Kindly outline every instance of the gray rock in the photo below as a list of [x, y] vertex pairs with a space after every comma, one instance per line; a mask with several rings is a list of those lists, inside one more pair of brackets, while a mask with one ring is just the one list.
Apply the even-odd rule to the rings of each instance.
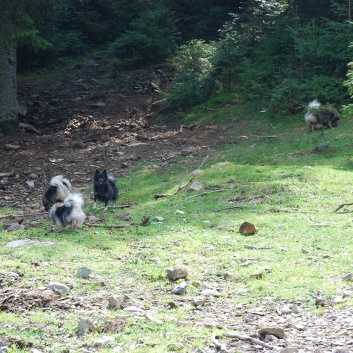
[[188, 190], [191, 191], [198, 191], [204, 189], [204, 185], [198, 182], [193, 182], [191, 186], [190, 186]]
[[82, 278], [88, 278], [92, 271], [88, 268], [84, 266], [82, 267], [80, 267], [77, 271], [77, 277]]
[[24, 248], [34, 246], [52, 246], [56, 244], [53, 242], [45, 241], [41, 241], [29, 239], [22, 239], [20, 240], [13, 241], [11, 242], [6, 244], [6, 247], [19, 248]]
[[205, 296], [200, 296], [196, 297], [192, 298], [192, 299], [191, 303], [196, 307], [204, 305], [207, 299]]
[[10, 144], [5, 144], [4, 148], [6, 148], [4, 149], [9, 151], [13, 150], [18, 150], [22, 147], [20, 145]]
[[13, 224], [6, 229], [7, 232], [16, 231], [22, 229], [24, 229], [24, 226], [21, 224], [16, 223], [14, 224]]
[[177, 295], [184, 294], [186, 291], [187, 287], [187, 283], [184, 281], [182, 282], [178, 285], [172, 289], [171, 293], [174, 294], [179, 294]]
[[167, 277], [171, 280], [175, 280], [183, 278], [186, 278], [188, 275], [188, 271], [185, 267], [181, 266], [175, 266], [167, 268], [166, 269], [167, 273]]
[[25, 182], [27, 183], [26, 184], [28, 188], [33, 189], [35, 185], [34, 182], [35, 181], [30, 180]]
[[284, 333], [284, 329], [280, 327], [264, 327], [259, 329], [258, 334], [261, 336], [272, 335], [277, 337], [278, 338], [283, 339], [285, 334]]
[[68, 292], [71, 290], [66, 285], [59, 282], [50, 282], [47, 287], [47, 288], [52, 290], [53, 291], [57, 293], [63, 294]]
[[116, 297], [112, 295], [113, 296], [108, 297], [109, 307], [112, 308], [120, 308], [122, 303], [123, 303], [124, 299], [121, 297]]
[[95, 347], [99, 347], [106, 348], [111, 347], [112, 344], [114, 340], [114, 337], [108, 336], [103, 336], [94, 342], [93, 345]]
[[201, 295], [215, 297], [219, 297], [220, 295], [220, 294], [217, 290], [213, 289], [205, 289], [201, 291]]
[[155, 219], [157, 222], [161, 222], [164, 221], [164, 218], [160, 216], [156, 216]]
[[81, 319], [78, 324], [78, 334], [82, 336], [90, 332], [95, 332], [96, 330], [95, 326], [93, 324], [90, 320], [86, 319]]
[[279, 353], [294, 353], [298, 352], [298, 348], [296, 347], [289, 347], [287, 348], [281, 349]]
[[146, 311], [142, 309], [135, 306], [129, 306], [123, 309], [123, 310], [128, 312], [143, 313]]
[[349, 273], [343, 277], [343, 280], [346, 281], [353, 281], [353, 274], [351, 273]]

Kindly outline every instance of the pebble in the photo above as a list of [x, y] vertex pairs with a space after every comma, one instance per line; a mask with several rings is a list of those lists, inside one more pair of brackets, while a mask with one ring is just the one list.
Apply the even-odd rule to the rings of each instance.
[[59, 282], [50, 282], [47, 287], [47, 288], [52, 290], [52, 291], [61, 293], [62, 294], [66, 293], [70, 291], [69, 287], [66, 286], [66, 285]]
[[96, 329], [92, 322], [90, 320], [86, 319], [81, 319], [78, 324], [78, 334], [82, 336], [83, 335], [87, 334], [87, 333], [96, 331]]
[[22, 229], [24, 229], [24, 226], [21, 224], [16, 223], [14, 224], [13, 224], [6, 229], [7, 232], [16, 231]]
[[120, 308], [122, 303], [123, 303], [124, 299], [121, 297], [116, 297], [112, 295], [109, 298], [108, 296], [109, 307], [112, 308]]
[[188, 271], [185, 267], [181, 266], [174, 266], [166, 269], [167, 273], [167, 277], [171, 280], [175, 280], [187, 277], [188, 275]]
[[90, 271], [92, 270], [84, 266], [82, 267], [80, 267], [77, 271], [77, 277], [82, 278], [88, 278], [92, 271]]
[[184, 294], [186, 291], [187, 287], [187, 283], [184, 281], [182, 282], [178, 285], [172, 289], [171, 293], [174, 294]]

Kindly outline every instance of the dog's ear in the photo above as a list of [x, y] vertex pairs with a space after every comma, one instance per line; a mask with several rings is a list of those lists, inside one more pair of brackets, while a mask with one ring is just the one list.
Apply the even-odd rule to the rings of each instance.
[[95, 175], [96, 175], [100, 173], [98, 169], [96, 169]]
[[103, 173], [106, 177], [107, 176], [107, 172], [105, 168], [104, 170]]

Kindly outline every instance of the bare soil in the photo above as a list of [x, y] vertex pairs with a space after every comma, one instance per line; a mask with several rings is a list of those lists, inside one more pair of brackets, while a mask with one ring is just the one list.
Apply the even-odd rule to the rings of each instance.
[[[76, 66], [66, 70], [64, 77], [60, 82], [44, 84], [45, 78], [39, 80], [25, 80], [19, 84], [19, 100], [27, 109], [26, 116], [20, 116], [20, 122], [35, 127], [14, 130], [11, 135], [0, 138], [0, 206], [6, 206], [35, 209], [41, 206], [39, 201], [52, 176], [62, 174], [71, 180], [78, 189], [91, 185], [95, 169], [105, 169], [115, 177], [123, 175], [129, 167], [144, 162], [154, 162], [160, 166], [179, 155], [204, 155], [221, 143], [229, 126], [207, 126], [199, 124], [183, 127], [177, 122], [166, 123], [158, 118], [164, 106], [163, 93], [169, 89], [171, 72], [160, 70], [152, 70], [135, 73], [108, 80], [112, 72], [103, 58], [96, 58], [87, 64]], [[34, 181], [34, 189], [27, 185], [26, 181]]]

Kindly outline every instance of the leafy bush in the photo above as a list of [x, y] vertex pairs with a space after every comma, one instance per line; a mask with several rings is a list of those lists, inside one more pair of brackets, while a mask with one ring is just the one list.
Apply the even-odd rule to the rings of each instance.
[[212, 75], [214, 72], [214, 67], [212, 62], [216, 49], [214, 44], [208, 44], [201, 40], [193, 40], [181, 46], [173, 62], [173, 64], [177, 71], [176, 77], [172, 91], [168, 98], [167, 107], [169, 110], [182, 109], [186, 109], [203, 101], [209, 97], [216, 91], [217, 83]]

